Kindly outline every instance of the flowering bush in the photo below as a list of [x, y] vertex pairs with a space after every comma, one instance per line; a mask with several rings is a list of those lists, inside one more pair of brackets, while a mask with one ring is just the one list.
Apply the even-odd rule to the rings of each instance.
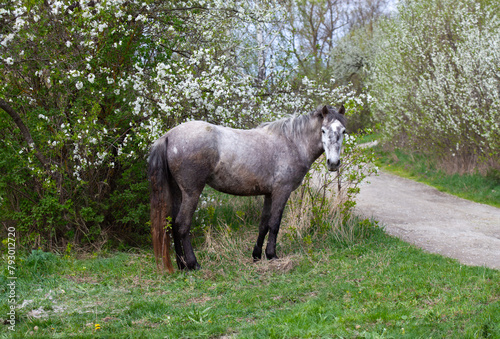
[[278, 3], [264, 2], [260, 5], [244, 5], [237, 1], [88, 1], [77, 2], [12, 0], [0, 6], [0, 132], [4, 141], [0, 146], [0, 207], [4, 224], [17, 224], [21, 242], [26, 245], [47, 247], [64, 245], [67, 241], [99, 245], [110, 236], [134, 244], [148, 238], [148, 184], [146, 174], [146, 159], [150, 144], [174, 125], [190, 119], [202, 119], [210, 122], [238, 127], [249, 127], [262, 120], [271, 120], [288, 113], [307, 112], [320, 103], [336, 104], [347, 101], [355, 110], [361, 101], [344, 87], [335, 87], [333, 83], [319, 84], [304, 78], [296, 85], [292, 85], [293, 74], [283, 65], [265, 77], [265, 81], [255, 82], [256, 76], [240, 63], [259, 48], [238, 37], [250, 25], [273, 20], [283, 13]]
[[389, 137], [403, 136], [415, 149], [435, 153], [444, 158], [456, 158], [457, 170], [470, 171], [483, 161], [498, 166], [500, 143], [500, 92], [498, 72], [500, 68], [500, 21], [498, 15], [498, 5], [494, 2], [470, 0], [453, 1], [449, 0], [437, 1], [426, 0], [402, 2], [397, 19], [384, 21], [379, 27], [378, 52], [372, 63], [371, 82], [374, 115], [384, 122], [385, 132]]

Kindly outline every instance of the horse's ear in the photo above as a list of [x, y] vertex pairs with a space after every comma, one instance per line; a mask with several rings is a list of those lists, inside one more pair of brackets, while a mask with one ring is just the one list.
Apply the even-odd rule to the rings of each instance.
[[345, 108], [343, 104], [339, 109], [338, 113], [342, 115], [346, 114], [345, 113]]
[[327, 118], [325, 117], [329, 114], [329, 110], [327, 106], [326, 105], [321, 109], [322, 117], [325, 118]]

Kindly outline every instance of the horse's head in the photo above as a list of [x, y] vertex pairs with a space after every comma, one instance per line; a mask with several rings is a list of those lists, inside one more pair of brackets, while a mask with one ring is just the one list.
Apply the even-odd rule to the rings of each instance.
[[341, 106], [338, 111], [331, 107], [325, 106], [320, 110], [323, 117], [321, 130], [322, 132], [322, 138], [321, 138], [327, 161], [327, 166], [329, 171], [334, 171], [338, 169], [341, 163], [340, 158], [341, 148], [346, 127], [346, 120], [344, 115], [345, 111], [344, 106]]

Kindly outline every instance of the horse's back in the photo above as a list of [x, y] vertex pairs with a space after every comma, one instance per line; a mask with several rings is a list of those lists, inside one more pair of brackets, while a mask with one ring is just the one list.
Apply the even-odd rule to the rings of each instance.
[[192, 183], [196, 187], [207, 184], [220, 191], [238, 195], [255, 195], [271, 193], [276, 170], [277, 150], [276, 138], [259, 129], [247, 130], [236, 129], [213, 125], [202, 121], [192, 121], [181, 124], [167, 133], [168, 143], [168, 161], [170, 170], [181, 186], [188, 186]]
[[249, 130], [243, 130], [227, 128], [221, 128], [218, 143], [219, 158], [216, 166], [208, 184], [216, 189], [227, 193], [239, 195], [251, 195], [270, 194], [273, 189], [278, 155], [276, 152], [278, 140], [267, 134], [262, 130], [255, 129]]
[[168, 158], [169, 168], [180, 187], [200, 189], [206, 184], [220, 191], [236, 195], [255, 195], [270, 194], [277, 189], [295, 189], [300, 183], [305, 173], [303, 164], [296, 161], [297, 157], [296, 150], [286, 139], [270, 130], [262, 128], [248, 130], [236, 129], [214, 125], [200, 121], [192, 121], [180, 125], [168, 132], [166, 136], [168, 140]]
[[169, 169], [172, 174], [180, 186], [188, 186], [192, 183], [195, 186], [201, 186], [209, 175], [213, 170], [218, 161], [217, 136], [216, 126], [205, 122], [197, 121], [191, 121], [182, 124], [169, 131], [165, 136], [168, 140], [167, 155]]

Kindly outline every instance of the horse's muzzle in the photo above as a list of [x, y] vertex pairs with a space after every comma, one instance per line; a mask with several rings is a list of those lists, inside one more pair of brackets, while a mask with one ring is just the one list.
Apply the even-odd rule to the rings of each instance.
[[327, 167], [329, 171], [337, 171], [341, 164], [341, 161], [339, 160], [335, 163], [328, 159], [327, 162]]

